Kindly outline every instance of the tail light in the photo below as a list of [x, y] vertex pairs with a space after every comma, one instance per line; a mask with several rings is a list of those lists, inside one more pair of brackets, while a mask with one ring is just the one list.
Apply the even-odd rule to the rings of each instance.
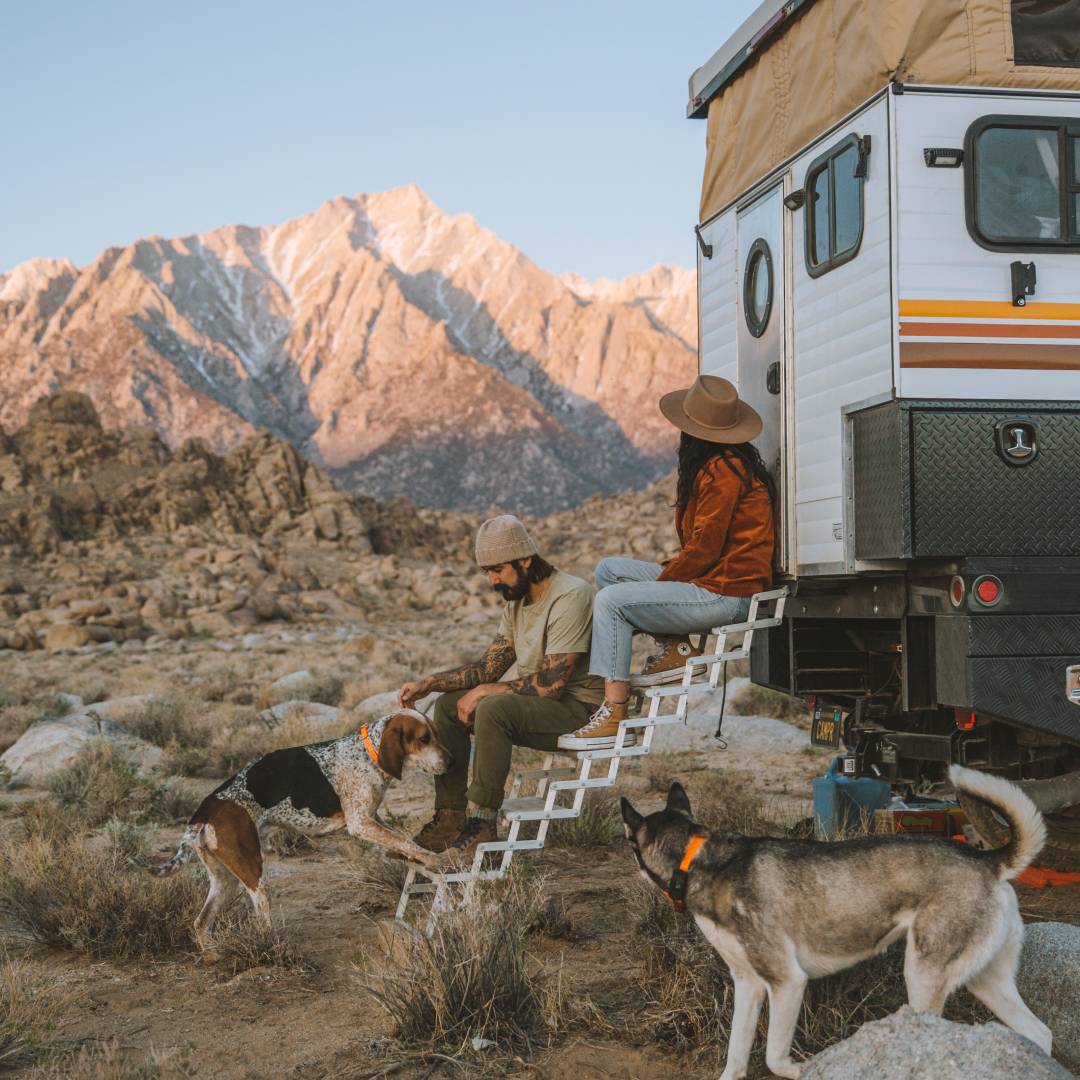
[[969, 731], [974, 729], [978, 721], [977, 713], [975, 711], [957, 707], [953, 709], [956, 727], [961, 730]]
[[985, 575], [976, 579], [972, 588], [972, 593], [974, 597], [982, 606], [989, 607], [997, 605], [1003, 596], [1004, 590], [1001, 580], [992, 575]]
[[955, 576], [951, 579], [950, 586], [950, 599], [953, 606], [957, 608], [961, 607], [964, 601], [966, 590], [965, 584], [963, 578], [959, 576]]

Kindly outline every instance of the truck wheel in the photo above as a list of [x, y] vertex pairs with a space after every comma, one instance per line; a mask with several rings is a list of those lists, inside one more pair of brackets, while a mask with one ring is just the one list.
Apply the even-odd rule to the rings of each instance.
[[[1063, 808], [1053, 813], [1045, 813], [1044, 818], [1047, 828], [1047, 842], [1035, 861], [1035, 865], [1048, 869], [1070, 872], [1080, 871], [1080, 804]], [[986, 844], [992, 848], [1003, 846], [1009, 840], [1009, 831], [1006, 825], [987, 804], [958, 791], [959, 802], [972, 826]], [[1026, 782], [1022, 785], [1028, 793], [1037, 796], [1040, 784], [1053, 785], [1055, 780]]]

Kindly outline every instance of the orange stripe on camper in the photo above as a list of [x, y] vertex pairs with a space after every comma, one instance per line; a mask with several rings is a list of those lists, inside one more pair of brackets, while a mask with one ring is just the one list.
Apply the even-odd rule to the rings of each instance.
[[1080, 304], [1068, 303], [1032, 302], [1018, 308], [1008, 301], [981, 301], [901, 299], [899, 303], [899, 314], [901, 318], [945, 318], [1063, 320], [1080, 320]]
[[992, 337], [1005, 338], [1056, 339], [1080, 339], [1080, 324], [1074, 325], [1049, 324], [1044, 322], [1028, 324], [1005, 324], [1001, 322], [927, 322], [905, 321], [900, 326], [900, 336], [981, 338]]
[[900, 367], [907, 368], [1009, 369], [1028, 370], [1080, 370], [1080, 344], [1013, 343], [900, 341]]

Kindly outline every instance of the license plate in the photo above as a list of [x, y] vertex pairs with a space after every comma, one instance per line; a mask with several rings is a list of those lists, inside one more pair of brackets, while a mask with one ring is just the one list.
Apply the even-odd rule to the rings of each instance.
[[818, 746], [836, 748], [840, 745], [841, 731], [841, 710], [816, 707], [813, 714], [811, 732], [811, 744]]
[[1080, 665], [1072, 665], [1066, 668], [1066, 694], [1069, 701], [1080, 706]]

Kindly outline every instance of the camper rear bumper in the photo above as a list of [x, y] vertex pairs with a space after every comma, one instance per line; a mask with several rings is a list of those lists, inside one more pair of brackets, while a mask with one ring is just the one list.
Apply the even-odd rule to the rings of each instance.
[[937, 703], [1009, 721], [1020, 726], [1080, 743], [1080, 706], [1072, 701], [1069, 691], [1069, 668], [1080, 663], [1080, 614], [1050, 615], [941, 615], [934, 618], [933, 675]]

